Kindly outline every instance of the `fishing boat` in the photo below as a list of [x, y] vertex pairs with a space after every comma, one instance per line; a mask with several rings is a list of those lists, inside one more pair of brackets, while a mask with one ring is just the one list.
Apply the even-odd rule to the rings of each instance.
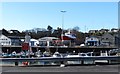
[[76, 39], [76, 36], [74, 32], [73, 34], [73, 32], [69, 30], [68, 32], [63, 35], [62, 33], [61, 38], [61, 39], [66, 40], [72, 40]]
[[62, 56], [59, 52], [55, 52], [52, 56], [53, 57], [62, 57]]

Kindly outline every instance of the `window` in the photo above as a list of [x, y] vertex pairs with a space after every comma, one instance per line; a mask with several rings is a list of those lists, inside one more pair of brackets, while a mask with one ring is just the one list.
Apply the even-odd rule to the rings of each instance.
[[10, 40], [9, 43], [10, 45]]
[[108, 40], [108, 38], [105, 39]]
[[104, 38], [101, 39], [104, 40]]
[[90, 39], [93, 40], [93, 38]]

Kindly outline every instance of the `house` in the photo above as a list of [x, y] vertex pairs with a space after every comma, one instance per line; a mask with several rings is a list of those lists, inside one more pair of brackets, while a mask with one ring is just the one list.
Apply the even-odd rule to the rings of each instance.
[[101, 33], [105, 33], [109, 32], [109, 29], [102, 29], [98, 31]]
[[101, 41], [101, 45], [112, 46], [110, 45], [115, 45], [115, 37], [108, 33], [104, 33], [106, 34], [103, 34], [100, 41]]
[[92, 37], [86, 37], [85, 41], [85, 45], [90, 46], [99, 46], [100, 44], [100, 42], [98, 38], [94, 36], [90, 36]]
[[30, 39], [30, 46], [38, 46], [39, 42], [38, 40], [34, 39]]
[[97, 33], [99, 31], [97, 30], [89, 30], [89, 33]]
[[118, 32], [118, 29], [114, 28], [113, 29], [112, 27], [111, 32]]
[[21, 37], [17, 36], [9, 36], [7, 37], [11, 39], [11, 45], [20, 46], [22, 42], [21, 41]]
[[9, 30], [8, 32], [10, 33], [19, 34], [21, 33], [17, 30]]
[[[13, 45], [17, 46], [21, 45], [22, 41], [21, 43], [21, 39], [25, 38], [24, 37], [20, 36], [17, 35], [20, 33], [18, 30], [10, 30], [9, 32], [7, 30], [3, 29], [1, 30], [0, 31], [0, 45]], [[16, 33], [15, 35], [10, 33], [9, 34], [10, 31]]]
[[21, 45], [21, 41], [19, 36], [6, 36], [2, 34], [0, 34], [0, 45], [13, 45], [17, 46]]
[[44, 37], [39, 39], [38, 39], [40, 47], [41, 46], [54, 46], [54, 43], [53, 42], [57, 40], [59, 40], [59, 38], [53, 37]]
[[0, 34], [0, 45], [11, 45], [12, 43], [10, 38], [2, 34]]

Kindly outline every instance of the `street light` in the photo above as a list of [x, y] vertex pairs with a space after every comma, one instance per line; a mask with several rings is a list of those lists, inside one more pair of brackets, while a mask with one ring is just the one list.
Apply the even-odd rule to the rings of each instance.
[[62, 36], [61, 34], [62, 38], [62, 44], [63, 42], [63, 35], [64, 23], [64, 13], [67, 11], [62, 10], [61, 12], [63, 13], [62, 16]]

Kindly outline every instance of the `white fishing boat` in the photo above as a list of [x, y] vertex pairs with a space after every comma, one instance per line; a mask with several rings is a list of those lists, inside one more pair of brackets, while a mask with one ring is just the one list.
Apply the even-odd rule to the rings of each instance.
[[77, 53], [69, 54], [65, 57], [85, 57], [92, 56], [93, 52], [89, 52], [87, 53]]
[[62, 57], [62, 56], [59, 52], [55, 52], [52, 56], [53, 57]]
[[[65, 57], [69, 58], [73, 57], [71, 58], [80, 57], [88, 57], [92, 56], [93, 52], [90, 52], [86, 53], [77, 53], [69, 54], [66, 56]], [[81, 61], [77, 60], [79, 61], [67, 61], [68, 64], [81, 64]], [[91, 60], [87, 61], [84, 61], [84, 64], [91, 64], [95, 63]]]
[[[101, 50], [100, 55], [101, 56], [105, 57], [108, 56], [108, 52], [107, 51], [103, 52]], [[95, 63], [108, 63], [108, 60], [95, 60]]]

